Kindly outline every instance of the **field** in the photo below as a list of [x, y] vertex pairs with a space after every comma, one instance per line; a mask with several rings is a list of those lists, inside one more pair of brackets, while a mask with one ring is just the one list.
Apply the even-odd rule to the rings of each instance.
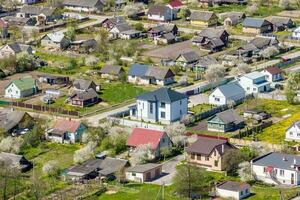
[[188, 109], [191, 111], [195, 113], [196, 114], [198, 114], [209, 110], [215, 107], [214, 105], [206, 104], [201, 104], [194, 106]]

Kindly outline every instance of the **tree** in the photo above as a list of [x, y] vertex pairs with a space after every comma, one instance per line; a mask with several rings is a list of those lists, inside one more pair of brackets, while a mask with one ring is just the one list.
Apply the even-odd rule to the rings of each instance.
[[100, 128], [89, 128], [88, 132], [84, 134], [83, 134], [82, 138], [82, 142], [88, 144], [86, 143], [93, 142], [94, 142], [98, 144], [102, 141], [105, 136], [105, 132], [104, 132], [103, 128], [99, 127]]
[[95, 142], [89, 142], [86, 146], [76, 151], [75, 151], [74, 155], [74, 159], [73, 157], [75, 163], [81, 163], [93, 157], [94, 157], [94, 151], [97, 145]]
[[194, 116], [190, 114], [187, 114], [183, 116], [180, 122], [184, 124], [186, 126], [192, 125], [195, 121], [195, 117]]
[[136, 23], [135, 25], [134, 23], [134, 28], [137, 30], [142, 32], [146, 30], [145, 29], [143, 23]]
[[42, 169], [43, 173], [48, 176], [52, 177], [56, 177], [59, 173], [60, 169], [58, 163], [56, 161], [52, 160], [47, 162], [43, 165]]
[[183, 164], [185, 165], [182, 165], [176, 169], [176, 173], [173, 179], [173, 184], [175, 192], [180, 196], [186, 198], [191, 198], [192, 196], [199, 195], [205, 192], [209, 191], [210, 183], [213, 179], [211, 176], [206, 174], [204, 169], [200, 168], [199, 167], [187, 164]]
[[239, 63], [236, 67], [231, 70], [231, 74], [236, 76], [239, 75], [243, 75], [243, 74], [251, 72], [251, 68], [248, 64], [244, 63]]
[[17, 55], [17, 59], [16, 72], [19, 72], [30, 71], [36, 68], [35, 60], [34, 56], [27, 53], [21, 53]]
[[115, 8], [115, 0], [109, 0], [105, 1], [105, 3], [104, 10], [107, 11], [114, 10]]
[[247, 13], [251, 15], [252, 15], [258, 11], [258, 7], [257, 4], [252, 4], [252, 5], [247, 7], [246, 10]]
[[135, 3], [137, 4], [132, 4], [126, 5], [123, 9], [125, 17], [126, 15], [128, 18], [132, 18], [134, 19], [138, 18], [138, 14], [143, 10], [145, 9], [143, 4], [141, 3]]
[[290, 0], [279, 0], [279, 7], [280, 7], [286, 10], [290, 8], [290, 4], [291, 4]]
[[254, 156], [255, 157], [264, 155], [269, 152], [271, 151], [267, 146], [262, 143], [258, 142], [252, 142], [249, 146], [250, 149]]
[[131, 156], [130, 161], [132, 165], [134, 165], [146, 163], [149, 161], [153, 160], [155, 157], [154, 153], [153, 153], [151, 144], [144, 144], [146, 145], [141, 145], [136, 148], [131, 154]]
[[268, 47], [262, 51], [261, 51], [260, 55], [265, 59], [270, 59], [272, 57], [277, 56], [275, 55], [279, 54], [279, 50], [275, 47], [273, 46], [269, 46], [271, 47]]
[[63, 4], [63, 0], [47, 0], [47, 4], [49, 7], [60, 8], [63, 6], [62, 2]]
[[66, 38], [72, 41], [75, 40], [76, 34], [76, 25], [75, 27], [74, 23], [70, 23], [70, 25], [69, 25], [65, 34]]
[[249, 162], [245, 161], [245, 162], [240, 163], [238, 167], [239, 167], [238, 172], [238, 174], [242, 181], [247, 182], [251, 181], [252, 180], [253, 180], [252, 172], [251, 168], [251, 164]]
[[214, 65], [212, 66], [211, 66], [206, 70], [205, 75], [206, 80], [208, 80], [210, 82], [215, 82], [221, 80], [223, 77], [224, 79], [225, 73], [226, 71], [224, 66], [222, 65]]
[[300, 72], [295, 72], [297, 73], [293, 73], [289, 74], [286, 85], [285, 89], [285, 93], [287, 100], [290, 104], [294, 104], [297, 103], [296, 96], [297, 98], [297, 94], [296, 91], [300, 89]]
[[95, 51], [98, 53], [102, 54], [103, 58], [106, 59], [108, 54], [108, 41], [109, 43], [108, 37], [108, 33], [105, 29], [101, 28], [97, 33], [95, 37], [95, 39], [97, 43]]
[[184, 146], [186, 141], [187, 137], [185, 134], [186, 132], [186, 128], [184, 124], [177, 122], [171, 124], [167, 126], [166, 126], [165, 130], [168, 135], [176, 148]]
[[226, 151], [223, 157], [223, 159], [224, 167], [227, 172], [232, 175], [235, 175], [236, 171], [237, 173], [238, 165], [245, 160], [245, 156], [240, 152], [240, 150], [235, 149], [231, 149]]
[[179, 17], [186, 20], [189, 16], [190, 18], [191, 13], [190, 9], [186, 7], [182, 7], [184, 8], [181, 8], [178, 14]]
[[22, 138], [20, 137], [14, 137], [8, 136], [10, 137], [7, 137], [1, 140], [0, 145], [0, 151], [2, 151], [12, 153], [16, 153], [16, 154], [20, 152], [21, 147], [23, 146], [23, 142], [24, 142]]

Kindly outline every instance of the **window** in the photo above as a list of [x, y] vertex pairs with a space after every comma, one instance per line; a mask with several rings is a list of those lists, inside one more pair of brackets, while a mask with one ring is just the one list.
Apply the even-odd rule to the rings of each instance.
[[162, 143], [166, 142], [165, 141], [165, 138], [162, 138]]
[[136, 176], [136, 173], [134, 172], [133, 171], [132, 176]]
[[180, 99], [180, 105], [182, 105], [182, 101]]
[[142, 107], [144, 110], [144, 103], [142, 103]]
[[191, 159], [195, 159], [195, 155], [193, 154], [191, 154]]
[[263, 169], [264, 174], [265, 173], [267, 172], [266, 167], [263, 168]]
[[250, 89], [250, 87], [247, 87], [248, 92]]
[[154, 104], [150, 103], [150, 114], [153, 114], [153, 105]]
[[284, 176], [284, 170], [280, 170], [280, 176]]
[[216, 156], [216, 151], [214, 151], [214, 156]]
[[180, 110], [180, 115], [182, 115], [182, 110]]
[[165, 118], [165, 112], [161, 112], [161, 118]]
[[214, 162], [214, 166], [217, 167], [218, 165], [218, 160], [215, 160]]
[[243, 191], [241, 191], [240, 193], [241, 197], [243, 195]]
[[293, 134], [293, 132], [289, 132], [290, 136], [294, 135]]
[[300, 133], [297, 133], [297, 136], [300, 137]]
[[214, 100], [219, 102], [220, 100], [220, 98], [214, 98], [216, 99]]
[[253, 91], [256, 91], [256, 88], [253, 88]]
[[165, 108], [165, 102], [161, 102], [160, 105], [161, 108]]
[[197, 155], [197, 160], [201, 160], [201, 155]]
[[205, 161], [209, 161], [209, 157], [205, 157]]

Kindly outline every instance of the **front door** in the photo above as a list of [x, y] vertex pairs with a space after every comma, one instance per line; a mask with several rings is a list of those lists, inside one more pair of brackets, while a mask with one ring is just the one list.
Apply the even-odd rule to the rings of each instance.
[[292, 172], [291, 177], [291, 184], [294, 185], [295, 183], [294, 178], [294, 174]]
[[146, 173], [146, 181], [152, 180], [151, 179], [151, 172], [147, 172], [149, 173]]

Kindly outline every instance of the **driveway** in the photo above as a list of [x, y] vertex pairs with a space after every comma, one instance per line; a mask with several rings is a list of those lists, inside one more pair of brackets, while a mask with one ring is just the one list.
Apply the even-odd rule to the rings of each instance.
[[172, 179], [175, 175], [176, 171], [176, 167], [178, 163], [184, 160], [185, 158], [183, 154], [181, 154], [168, 161], [164, 162], [162, 167], [162, 171], [164, 175], [157, 179], [151, 182], [151, 183], [159, 185], [171, 185], [172, 183]]
[[208, 94], [204, 93], [199, 93], [201, 94], [194, 95], [189, 97], [189, 105], [187, 106], [191, 107], [201, 104], [207, 104], [209, 103], [209, 99]]

